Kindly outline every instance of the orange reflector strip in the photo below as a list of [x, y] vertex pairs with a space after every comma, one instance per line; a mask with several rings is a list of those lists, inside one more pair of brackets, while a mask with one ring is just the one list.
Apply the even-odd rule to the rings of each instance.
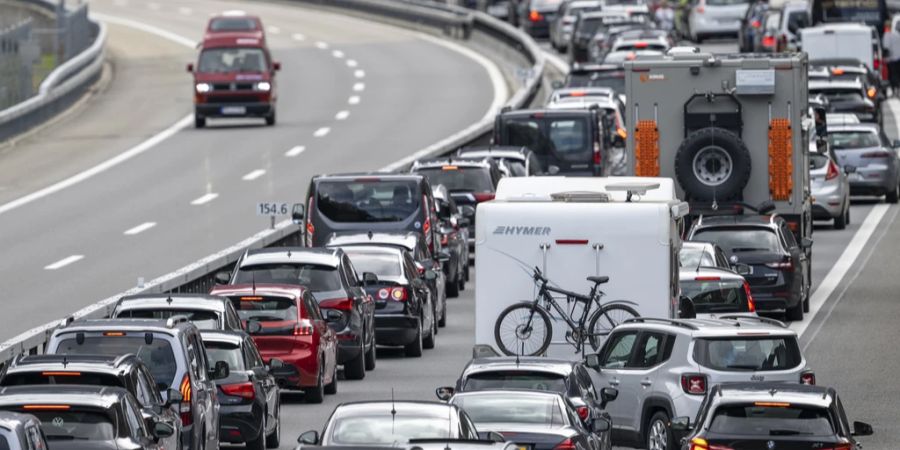
[[458, 168], [459, 167], [455, 166], [447, 165], [449, 166], [444, 166], [443, 165], [442, 170], [447, 171], [454, 170], [458, 170]]
[[790, 120], [784, 118], [776, 118], [771, 120], [769, 128], [769, 144], [768, 148], [769, 158], [769, 187], [772, 200], [784, 201], [789, 199], [793, 188], [793, 174], [791, 130]]
[[770, 407], [790, 407], [791, 405], [790, 403], [784, 402], [755, 402], [754, 404], [755, 406]]
[[253, 296], [249, 297], [240, 297], [240, 300], [243, 301], [258, 301], [263, 300], [263, 297], [256, 296]]
[[69, 410], [71, 406], [67, 405], [52, 405], [37, 404], [33, 405], [24, 405], [23, 408], [25, 410]]
[[46, 371], [41, 373], [44, 376], [81, 376], [81, 372], [74, 372], [54, 371]]
[[123, 332], [115, 332], [109, 331], [111, 332], [104, 332], [103, 335], [106, 336], [116, 336], [118, 337], [125, 336], [125, 333]]
[[634, 138], [635, 140], [635, 176], [654, 177], [658, 177], [660, 172], [659, 159], [659, 133], [657, 125], [654, 120], [639, 120], [636, 125]]

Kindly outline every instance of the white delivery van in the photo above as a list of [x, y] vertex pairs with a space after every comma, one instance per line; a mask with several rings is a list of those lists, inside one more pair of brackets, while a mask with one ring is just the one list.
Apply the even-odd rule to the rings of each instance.
[[[587, 295], [592, 285], [587, 276], [609, 276], [609, 281], [599, 287], [606, 295], [602, 301], [628, 300], [641, 316], [668, 318], [676, 316], [679, 291], [679, 259], [682, 219], [688, 212], [688, 205], [675, 197], [675, 187], [672, 179], [644, 177], [549, 177], [502, 178], [494, 200], [480, 204], [476, 214], [476, 338], [473, 353], [478, 356], [502, 353], [495, 340], [495, 323], [503, 310], [513, 304], [534, 299], [538, 290], [532, 278], [534, 267], [539, 267], [552, 286]], [[550, 315], [553, 331], [548, 356], [574, 359], [582, 357], [565, 339], [569, 326], [554, 313]], [[575, 306], [574, 318], [580, 317], [581, 304], [568, 305], [562, 297], [559, 304], [568, 310]]]
[[883, 62], [880, 41], [877, 31], [870, 26], [854, 23], [830, 23], [802, 29], [800, 30], [801, 50], [807, 53], [809, 61], [813, 62], [817, 60], [852, 59], [859, 60], [876, 73], [881, 73]]

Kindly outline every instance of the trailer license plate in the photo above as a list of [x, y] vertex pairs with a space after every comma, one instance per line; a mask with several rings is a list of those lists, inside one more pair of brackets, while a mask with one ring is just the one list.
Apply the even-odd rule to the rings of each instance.
[[246, 107], [242, 106], [226, 106], [221, 108], [221, 113], [224, 115], [241, 115], [246, 114]]

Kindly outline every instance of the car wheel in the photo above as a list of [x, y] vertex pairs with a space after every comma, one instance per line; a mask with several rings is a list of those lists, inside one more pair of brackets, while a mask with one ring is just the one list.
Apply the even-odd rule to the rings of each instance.
[[845, 222], [847, 225], [851, 224], [851, 217], [850, 206], [849, 201], [848, 201], [846, 209], [846, 217]]
[[423, 320], [424, 319], [420, 318], [417, 327], [416, 337], [412, 343], [406, 345], [404, 348], [405, 355], [408, 357], [421, 357], [423, 352], [423, 348], [422, 335], [423, 334], [422, 325]]
[[900, 198], [900, 184], [896, 185], [891, 191], [886, 194], [886, 203], [896, 204]]
[[683, 140], [675, 155], [675, 175], [686, 194], [692, 201], [721, 201], [739, 198], [750, 179], [751, 155], [743, 140], [733, 132], [720, 127], [706, 127], [693, 132]]
[[376, 346], [373, 338], [371, 345], [366, 352], [365, 357], [365, 370], [370, 371], [375, 369], [376, 365]]
[[[444, 302], [440, 318], [437, 322], [437, 326], [440, 327], [445, 327], [447, 323], [447, 304], [448, 303]], [[437, 334], [437, 329], [436, 332]]]
[[266, 436], [266, 448], [272, 449], [280, 447], [280, 437], [281, 431], [280, 410], [281, 408], [279, 400], [276, 410], [274, 418], [276, 422], [275, 427], [272, 433]]
[[316, 385], [313, 387], [308, 388], [304, 390], [305, 398], [306, 403], [315, 404], [319, 404], [323, 402], [324, 398], [324, 376], [320, 367]]
[[194, 118], [195, 128], [204, 128], [206, 125], [206, 118], [195, 114]]
[[361, 339], [359, 353], [353, 360], [344, 364], [344, 374], [347, 379], [356, 380], [360, 380], [365, 378], [365, 349], [364, 340]]
[[674, 450], [675, 446], [671, 431], [669, 427], [669, 417], [664, 411], [657, 411], [651, 418], [647, 425], [646, 432], [646, 448], [649, 450]]
[[840, 215], [834, 219], [834, 229], [838, 230], [842, 230], [846, 228], [847, 222], [847, 218], [849, 214], [849, 210], [845, 210], [840, 213]]
[[273, 108], [273, 110], [269, 115], [265, 116], [265, 122], [267, 126], [271, 126], [275, 125], [276, 121], [276, 114], [274, 110]]
[[338, 389], [338, 382], [337, 365], [335, 364], [332, 375], [332, 381], [328, 384], [325, 385], [324, 390], [325, 394], [329, 395], [333, 395], [337, 393]]
[[786, 315], [787, 320], [792, 321], [802, 321], [804, 313], [804, 300], [805, 299], [801, 298], [794, 307], [787, 308]]
[[465, 263], [465, 280], [466, 282], [470, 281], [470, 265], [467, 256], [467, 260]]
[[458, 280], [461, 274], [457, 273], [457, 279], [453, 280], [448, 280], [446, 284], [446, 296], [451, 298], [455, 298], [459, 296], [459, 285]]
[[422, 341], [423, 348], [428, 349], [433, 349], [435, 346], [435, 338], [436, 332], [438, 325], [438, 321], [437, 316], [435, 311], [433, 314], [432, 326], [429, 328], [429, 332], [424, 335]]

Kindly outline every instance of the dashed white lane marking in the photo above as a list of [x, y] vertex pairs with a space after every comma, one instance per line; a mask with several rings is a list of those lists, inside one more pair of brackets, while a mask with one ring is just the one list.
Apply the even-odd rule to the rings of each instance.
[[191, 205], [197, 206], [205, 204], [213, 200], [220, 195], [216, 193], [208, 193], [192, 201]]
[[295, 157], [299, 155], [305, 151], [307, 147], [303, 146], [295, 146], [287, 151], [285, 154], [286, 157]]
[[330, 127], [324, 127], [317, 129], [313, 134], [314, 137], [323, 137], [327, 135], [330, 131]]
[[339, 59], [344, 57], [344, 53], [342, 51], [338, 50], [334, 50], [332, 53], [332, 56]]
[[156, 222], [146, 222], [141, 224], [127, 230], [122, 234], [126, 235], [136, 235], [156, 226]]
[[147, 4], [147, 6], [148, 8], [155, 11], [160, 9], [161, 7], [161, 5], [159, 3], [151, 2]]
[[274, 34], [278, 34], [282, 31], [281, 30], [279, 27], [275, 26], [271, 26], [267, 27], [267, 29], [268, 32]]
[[292, 36], [293, 39], [297, 41], [303, 41], [306, 39], [305, 35], [298, 33], [294, 33]]
[[336, 114], [335, 119], [341, 121], [339, 120], [344, 120], [348, 118], [350, 114], [350, 112], [345, 110], [342, 110]]
[[242, 177], [242, 180], [247, 181], [252, 181], [262, 176], [266, 173], [266, 171], [262, 169], [258, 169], [250, 172], [246, 174]]
[[360, 92], [364, 90], [365, 88], [365, 84], [363, 83], [355, 83], [353, 86], [353, 91], [358, 92]]
[[352, 68], [357, 66], [358, 65], [357, 61], [356, 61], [352, 59], [349, 59], [345, 61], [347, 66]]
[[317, 41], [315, 44], [316, 47], [320, 49], [326, 49], [328, 48], [328, 44], [324, 42], [320, 41]]
[[71, 264], [80, 260], [84, 258], [84, 255], [72, 255], [67, 257], [48, 265], [43, 268], [46, 270], [56, 270]]
[[361, 70], [357, 70], [354, 72], [354, 76], [357, 78], [364, 78], [365, 76], [365, 71], [360, 69]]
[[187, 7], [179, 7], [178, 10], [180, 14], [185, 15], [191, 15], [193, 11], [191, 8]]
[[348, 103], [351, 105], [354, 105], [359, 104], [360, 100], [360, 97], [358, 96], [352, 96], [348, 99]]

